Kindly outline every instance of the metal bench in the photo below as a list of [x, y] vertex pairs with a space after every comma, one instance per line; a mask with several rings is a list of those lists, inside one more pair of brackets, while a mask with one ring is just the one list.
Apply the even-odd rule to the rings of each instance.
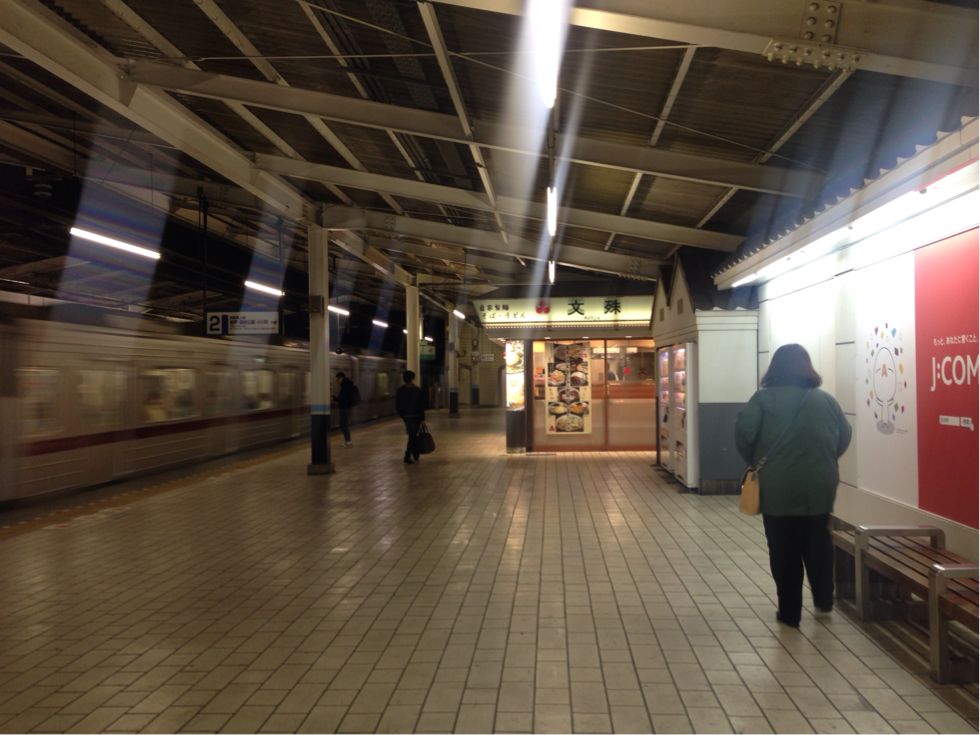
[[[978, 565], [968, 561], [945, 549], [945, 533], [940, 529], [928, 527], [858, 525], [852, 529], [837, 528], [831, 533], [835, 546], [853, 556], [853, 585], [856, 612], [861, 619], [870, 620], [878, 616], [884, 606], [874, 596], [873, 572], [893, 582], [902, 595], [915, 595], [925, 605], [928, 618], [930, 667], [933, 679], [945, 684], [955, 678], [976, 678], [976, 667], [965, 667], [963, 672], [955, 671], [950, 652], [950, 621], [956, 621], [976, 634], [978, 627]], [[838, 584], [839, 596], [850, 586], [846, 584]]]

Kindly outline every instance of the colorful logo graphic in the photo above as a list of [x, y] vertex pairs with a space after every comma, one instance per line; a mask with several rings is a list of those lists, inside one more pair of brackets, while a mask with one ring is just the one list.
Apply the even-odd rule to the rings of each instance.
[[896, 423], [905, 413], [904, 393], [909, 389], [904, 357], [905, 349], [901, 332], [886, 322], [883, 327], [876, 326], [866, 343], [865, 355], [867, 396], [866, 404], [872, 411], [877, 422], [877, 427], [880, 432], [887, 435], [896, 432]]

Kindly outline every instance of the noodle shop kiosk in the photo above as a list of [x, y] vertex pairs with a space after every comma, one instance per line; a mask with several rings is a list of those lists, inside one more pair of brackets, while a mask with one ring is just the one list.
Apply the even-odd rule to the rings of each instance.
[[504, 343], [504, 391], [507, 413], [507, 451], [549, 452], [566, 451], [656, 450], [656, 352], [649, 334], [654, 294], [634, 294], [601, 296], [551, 295], [547, 298], [499, 298], [473, 300], [473, 306], [489, 336]]

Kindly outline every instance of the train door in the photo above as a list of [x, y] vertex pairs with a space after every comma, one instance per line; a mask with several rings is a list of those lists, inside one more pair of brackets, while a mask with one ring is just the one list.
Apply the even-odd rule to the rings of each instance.
[[75, 415], [68, 417], [70, 433], [79, 436], [85, 448], [77, 451], [81, 484], [89, 486], [107, 482], [113, 479], [125, 464], [117, 455], [122, 449], [121, 442], [115, 441], [117, 432], [124, 426], [128, 404], [127, 382], [128, 368], [122, 361], [86, 359], [84, 367], [69, 373], [64, 404], [65, 408], [74, 407]]
[[231, 422], [234, 418], [235, 408], [233, 399], [234, 377], [232, 370], [226, 364], [216, 363], [207, 368], [204, 377], [204, 409], [206, 417], [209, 421], [208, 438], [208, 450], [211, 457], [225, 454], [233, 449], [231, 438]]
[[[0, 426], [8, 428], [18, 426], [16, 413], [16, 373], [17, 345], [13, 326], [0, 322]], [[16, 448], [15, 438], [20, 432], [5, 430], [0, 432], [0, 501], [8, 499], [14, 496], [17, 486]]]

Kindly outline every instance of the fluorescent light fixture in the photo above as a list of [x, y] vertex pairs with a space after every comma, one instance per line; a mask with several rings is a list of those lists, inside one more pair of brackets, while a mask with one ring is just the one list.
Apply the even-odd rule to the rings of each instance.
[[457, 309], [453, 309], [453, 314], [457, 317], [465, 320], [466, 317], [464, 313], [463, 313]]
[[733, 288], [750, 283], [754, 281], [758, 278], [758, 272], [753, 272], [734, 282], [732, 285]]
[[350, 312], [347, 310], [337, 306], [331, 304], [327, 306], [328, 311], [341, 315], [345, 316], [349, 316]]
[[567, 0], [530, 0], [527, 7], [527, 21], [530, 25], [531, 42], [534, 55], [533, 61], [535, 82], [540, 99], [546, 108], [552, 109], [556, 100], [557, 85], [565, 36], [567, 31], [567, 15], [569, 10]]
[[557, 198], [555, 186], [549, 186], [547, 190], [546, 215], [547, 219], [547, 228], [550, 236], [555, 237], [557, 230]]
[[376, 326], [384, 328], [388, 328], [389, 324], [383, 321], [375, 319], [372, 319], [372, 324], [376, 325]]
[[434, 341], [433, 337], [429, 336], [425, 336], [424, 339], [424, 340], [428, 342], [432, 342]]
[[279, 297], [281, 297], [285, 295], [283, 291], [251, 280], [247, 280], [243, 283], [246, 287], [260, 292]]
[[77, 237], [110, 247], [151, 259], [159, 259], [161, 255], [157, 252], [82, 229], [75, 227], [70, 227], [70, 234]]
[[556, 264], [554, 260], [548, 260], [548, 273], [549, 281], [552, 285], [555, 282]]

